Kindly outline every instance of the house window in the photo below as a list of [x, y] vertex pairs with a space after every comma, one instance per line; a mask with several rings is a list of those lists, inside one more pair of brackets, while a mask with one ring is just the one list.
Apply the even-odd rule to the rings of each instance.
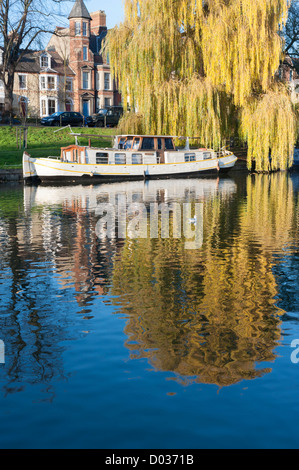
[[109, 90], [110, 88], [110, 73], [104, 73], [104, 88], [105, 90]]
[[49, 65], [49, 59], [47, 55], [43, 55], [42, 57], [41, 55], [40, 61], [41, 67], [48, 67]]
[[107, 107], [111, 105], [111, 98], [104, 98], [104, 106]]
[[88, 60], [87, 46], [83, 46], [83, 59], [84, 61]]
[[48, 89], [51, 90], [55, 89], [55, 77], [51, 76], [49, 76], [48, 79]]
[[75, 34], [76, 36], [80, 35], [81, 31], [81, 26], [80, 22], [75, 22]]
[[46, 102], [47, 101], [43, 99], [42, 101], [41, 99], [41, 115], [44, 116], [47, 114]]
[[82, 75], [82, 88], [85, 89], [89, 89], [89, 72], [83, 72]]
[[49, 99], [48, 102], [48, 114], [50, 115], [56, 112], [56, 103], [54, 99]]
[[82, 28], [82, 32], [83, 36], [87, 36], [87, 23], [85, 22], [83, 22]]
[[22, 89], [26, 89], [26, 75], [19, 75], [19, 88]]
[[40, 79], [40, 89], [42, 90], [46, 89], [46, 78], [45, 76], [41, 76]]
[[72, 80], [70, 79], [66, 79], [66, 91], [70, 91], [71, 93], [72, 89]]

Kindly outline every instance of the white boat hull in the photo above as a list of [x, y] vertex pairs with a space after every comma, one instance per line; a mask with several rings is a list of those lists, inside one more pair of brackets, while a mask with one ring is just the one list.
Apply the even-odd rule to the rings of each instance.
[[39, 180], [42, 182], [51, 182], [55, 181], [68, 182], [86, 181], [92, 183], [98, 181], [109, 181], [139, 179], [174, 178], [183, 177], [197, 177], [201, 175], [217, 174], [220, 170], [227, 170], [233, 166], [237, 159], [232, 153], [219, 158], [213, 158], [205, 160], [186, 162], [147, 164], [111, 165], [113, 164], [93, 164], [70, 162], [64, 162], [54, 157], [42, 158], [33, 158], [26, 152], [23, 153], [23, 176], [26, 181]]

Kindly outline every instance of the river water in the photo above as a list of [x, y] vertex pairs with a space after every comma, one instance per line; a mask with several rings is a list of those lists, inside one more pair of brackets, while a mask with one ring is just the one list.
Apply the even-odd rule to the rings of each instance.
[[297, 426], [299, 415], [299, 237], [299, 174], [246, 175], [235, 173], [234, 177], [106, 184], [95, 186], [45, 186], [1, 185], [0, 193], [0, 448], [198, 449], [210, 448], [299, 448]]

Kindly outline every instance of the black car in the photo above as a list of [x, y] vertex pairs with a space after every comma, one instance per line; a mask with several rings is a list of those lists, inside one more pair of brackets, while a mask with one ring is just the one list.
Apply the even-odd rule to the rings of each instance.
[[67, 112], [61, 111], [63, 112], [57, 112], [49, 116], [43, 117], [40, 122], [42, 125], [53, 126], [63, 126], [68, 125], [79, 126], [83, 126], [84, 122], [84, 119], [82, 115], [78, 112]]
[[21, 124], [21, 120], [11, 117], [7, 115], [2, 116], [0, 113], [0, 124], [3, 125], [19, 125]]
[[118, 125], [119, 120], [123, 113], [123, 108], [120, 106], [116, 106], [114, 107], [109, 107], [101, 109], [96, 113], [86, 118], [86, 122], [89, 127], [113, 127]]

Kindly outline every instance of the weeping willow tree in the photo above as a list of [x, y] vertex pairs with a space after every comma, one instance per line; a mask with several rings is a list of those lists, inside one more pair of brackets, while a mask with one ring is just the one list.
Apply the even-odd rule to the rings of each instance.
[[124, 131], [196, 136], [200, 138], [202, 144], [218, 147], [230, 136], [239, 132], [243, 140], [248, 142], [248, 167], [254, 160], [258, 171], [265, 171], [287, 168], [291, 162], [296, 135], [296, 117], [286, 87], [274, 76], [282, 58], [283, 43], [277, 31], [286, 23], [290, 0], [176, 0], [125, 0], [125, 21], [109, 32], [106, 47], [113, 73], [118, 82], [125, 104], [129, 101], [131, 107], [138, 110], [138, 114], [127, 114], [122, 123]]

